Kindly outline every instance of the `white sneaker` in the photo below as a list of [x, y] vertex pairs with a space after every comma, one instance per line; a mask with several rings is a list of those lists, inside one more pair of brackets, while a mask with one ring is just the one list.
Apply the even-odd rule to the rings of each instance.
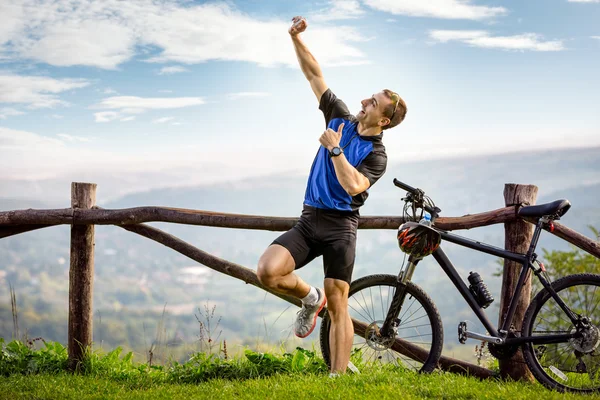
[[325, 295], [321, 289], [317, 288], [316, 289], [319, 295], [317, 303], [313, 305], [303, 305], [300, 311], [298, 311], [296, 320], [294, 326], [294, 332], [297, 337], [304, 338], [308, 336], [314, 330], [319, 312], [325, 307], [327, 301]]

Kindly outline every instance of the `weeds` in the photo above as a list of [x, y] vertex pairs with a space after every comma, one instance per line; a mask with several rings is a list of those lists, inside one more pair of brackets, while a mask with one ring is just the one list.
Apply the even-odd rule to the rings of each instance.
[[198, 307], [198, 311], [200, 315], [194, 314], [199, 324], [199, 334], [200, 352], [206, 352], [210, 355], [213, 354], [213, 350], [222, 333], [222, 330], [218, 330], [222, 317], [219, 317], [214, 323], [215, 315], [216, 305], [209, 309], [208, 301], [204, 306], [204, 310], [202, 312]]
[[11, 307], [13, 322], [13, 339], [17, 339], [19, 337], [18, 314], [16, 299], [16, 295], [14, 289], [14, 287], [9, 282], [10, 297], [11, 303]]

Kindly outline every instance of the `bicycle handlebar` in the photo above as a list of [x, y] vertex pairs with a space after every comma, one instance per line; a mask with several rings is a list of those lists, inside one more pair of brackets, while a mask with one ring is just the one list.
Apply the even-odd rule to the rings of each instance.
[[[442, 210], [437, 207], [432, 208], [423, 203], [423, 199], [424, 193], [421, 189], [414, 188], [411, 186], [398, 180], [398, 179], [394, 178], [393, 182], [395, 186], [405, 190], [414, 195], [418, 199], [419, 207], [421, 207], [431, 215], [433, 219], [437, 218], [437, 217]], [[414, 196], [412, 200], [415, 200]]]
[[414, 188], [409, 185], [402, 182], [395, 178], [394, 177], [393, 183], [398, 187], [412, 193], [416, 193], [417, 189]]

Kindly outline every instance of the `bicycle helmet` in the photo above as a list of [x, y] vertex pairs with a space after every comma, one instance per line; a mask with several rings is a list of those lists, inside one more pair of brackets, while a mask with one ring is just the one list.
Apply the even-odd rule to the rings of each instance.
[[397, 236], [400, 249], [404, 252], [418, 258], [423, 258], [431, 254], [439, 247], [441, 240], [441, 235], [435, 230], [428, 226], [414, 222], [406, 222], [399, 227]]

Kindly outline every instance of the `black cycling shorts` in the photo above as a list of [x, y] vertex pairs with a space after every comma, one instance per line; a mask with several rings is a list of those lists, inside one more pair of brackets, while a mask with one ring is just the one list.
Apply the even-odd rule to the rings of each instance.
[[330, 278], [342, 280], [350, 284], [355, 260], [356, 236], [359, 218], [358, 212], [349, 212], [321, 209], [304, 205], [300, 219], [294, 227], [274, 240], [271, 244], [278, 244], [286, 248], [291, 254], [295, 262], [295, 269], [301, 268], [317, 257], [323, 255], [323, 263], [325, 278]]

